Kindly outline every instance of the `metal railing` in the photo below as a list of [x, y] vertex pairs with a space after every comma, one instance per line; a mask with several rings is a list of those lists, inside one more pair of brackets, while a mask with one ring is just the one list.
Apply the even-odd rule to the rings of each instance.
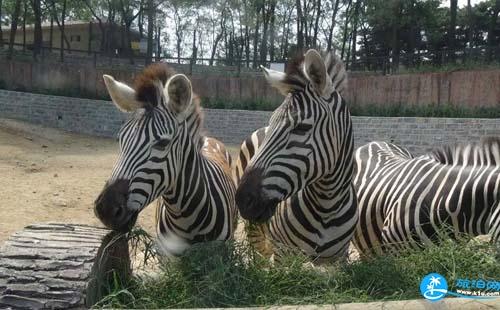
[[[355, 72], [366, 72], [387, 74], [421, 68], [425, 66], [437, 67], [451, 64], [458, 65], [469, 63], [476, 65], [496, 63], [500, 65], [500, 47], [491, 48], [485, 47], [452, 50], [426, 51], [420, 51], [410, 54], [402, 52], [397, 59], [391, 56], [372, 56], [366, 57], [362, 55], [363, 51], [358, 51], [355, 58], [351, 57], [346, 64], [348, 70]], [[231, 76], [250, 75], [260, 74], [259, 65], [269, 66], [270, 61], [253, 63], [253, 60], [242, 59], [189, 57], [156, 57], [152, 56], [151, 62], [159, 61], [168, 63], [177, 70], [188, 74], [201, 73], [222, 74]], [[64, 49], [63, 57], [60, 56], [60, 48], [55, 48], [42, 47], [40, 54], [36, 56], [36, 61], [45, 62], [61, 62], [69, 64], [80, 64], [84, 63], [92, 65], [97, 68], [102, 67], [131, 67], [131, 69], [139, 69], [145, 66], [148, 60], [145, 55], [125, 55], [121, 53], [110, 54], [98, 51], [94, 51], [71, 49]], [[14, 44], [15, 50], [13, 55], [14, 59], [34, 59], [32, 45]], [[0, 59], [8, 55], [8, 44], [4, 43], [3, 49], [0, 49]], [[283, 60], [276, 60], [274, 62], [287, 62]]]

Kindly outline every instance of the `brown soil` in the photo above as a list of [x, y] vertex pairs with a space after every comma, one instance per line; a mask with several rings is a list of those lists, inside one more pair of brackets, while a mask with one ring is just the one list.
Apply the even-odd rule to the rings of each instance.
[[[100, 225], [93, 212], [93, 203], [110, 174], [118, 152], [117, 144], [114, 140], [74, 134], [17, 121], [0, 119], [0, 244], [13, 233], [30, 224], [42, 222], [57, 222], [82, 223]], [[138, 222], [149, 231], [154, 233], [154, 204], [143, 210]]]

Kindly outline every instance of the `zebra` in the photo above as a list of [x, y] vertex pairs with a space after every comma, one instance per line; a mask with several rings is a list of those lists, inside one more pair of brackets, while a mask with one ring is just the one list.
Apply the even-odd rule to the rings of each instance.
[[111, 175], [104, 188], [95, 201], [95, 214], [105, 226], [118, 231], [127, 231], [134, 225], [138, 215], [147, 205], [160, 197], [156, 218], [156, 227], [161, 251], [174, 255], [181, 254], [190, 244], [206, 241], [232, 239], [236, 223], [235, 188], [231, 170], [231, 158], [223, 144], [215, 139], [201, 135], [203, 114], [200, 108], [200, 99], [193, 93], [190, 80], [184, 74], [176, 74], [164, 64], [153, 64], [138, 75], [132, 88], [108, 75], [102, 77], [112, 100], [119, 109], [126, 112], [133, 112], [132, 117], [123, 125], [118, 134], [120, 153]]
[[422, 156], [414, 157], [406, 149], [391, 143], [383, 142], [372, 142], [357, 149], [355, 153], [356, 171], [354, 182], [358, 196], [360, 220], [353, 241], [356, 247], [362, 255], [367, 256], [389, 252], [397, 253], [405, 249], [419, 248], [432, 244], [439, 244], [443, 237], [455, 239], [463, 235], [475, 236], [489, 233], [494, 242], [498, 241], [500, 234], [500, 138], [486, 137], [475, 143], [461, 144], [442, 147]]
[[318, 263], [332, 261], [338, 258], [345, 258], [358, 218], [356, 194], [352, 183], [353, 171], [353, 137], [350, 113], [346, 103], [340, 94], [346, 87], [346, 73], [342, 61], [332, 53], [321, 54], [312, 49], [288, 64], [286, 73], [262, 68], [267, 81], [285, 96], [284, 102], [274, 111], [269, 121], [269, 126], [256, 131], [242, 143], [235, 169], [235, 180], [238, 184], [236, 194], [236, 204], [241, 216], [249, 222], [247, 228], [249, 241], [265, 256], [280, 254], [280, 249], [298, 249]]

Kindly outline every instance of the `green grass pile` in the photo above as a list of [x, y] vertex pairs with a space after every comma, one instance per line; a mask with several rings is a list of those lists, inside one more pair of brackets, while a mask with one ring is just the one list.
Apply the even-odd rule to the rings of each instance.
[[132, 308], [182, 308], [318, 304], [325, 304], [420, 298], [419, 285], [422, 277], [431, 272], [440, 273], [447, 279], [450, 289], [454, 289], [455, 281], [460, 278], [497, 280], [500, 275], [500, 251], [497, 245], [476, 241], [461, 240], [457, 242], [448, 240], [437, 246], [428, 247], [422, 250], [409, 250], [397, 255], [384, 255], [348, 263], [339, 263], [326, 267], [313, 267], [303, 255], [297, 253], [284, 256], [274, 262], [261, 258], [250, 246], [237, 242], [212, 242], [195, 245], [181, 257], [163, 262], [159, 273], [154, 275], [135, 277], [127, 283], [116, 281], [109, 286], [110, 294], [98, 303], [95, 307]]

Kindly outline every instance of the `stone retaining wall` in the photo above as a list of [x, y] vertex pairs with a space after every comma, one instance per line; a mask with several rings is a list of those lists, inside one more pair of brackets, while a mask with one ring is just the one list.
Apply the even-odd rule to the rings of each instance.
[[[111, 102], [95, 100], [73, 98], [0, 90], [0, 117], [18, 119], [74, 132], [107, 137], [115, 137], [118, 130], [128, 116], [115, 108]], [[396, 117], [353, 117], [355, 140], [357, 146], [376, 140], [391, 141], [406, 147], [417, 154], [422, 153], [442, 144], [458, 142], [474, 141], [485, 135], [500, 135], [500, 119], [475, 119]], [[272, 112], [258, 111], [228, 110], [205, 109], [205, 130], [209, 135], [214, 136], [228, 144], [239, 144], [248, 135], [256, 129], [266, 125]]]

